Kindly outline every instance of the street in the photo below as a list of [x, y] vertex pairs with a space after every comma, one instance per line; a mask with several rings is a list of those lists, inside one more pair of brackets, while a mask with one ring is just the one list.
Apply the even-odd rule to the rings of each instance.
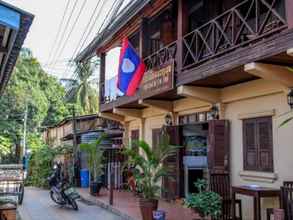
[[108, 220], [120, 220], [123, 219], [93, 204], [88, 205], [78, 201], [79, 211], [75, 211], [69, 207], [61, 207], [53, 203], [50, 198], [48, 191], [29, 187], [25, 189], [25, 193], [23, 205], [19, 206], [18, 210], [22, 220], [101, 220], [99, 219]]

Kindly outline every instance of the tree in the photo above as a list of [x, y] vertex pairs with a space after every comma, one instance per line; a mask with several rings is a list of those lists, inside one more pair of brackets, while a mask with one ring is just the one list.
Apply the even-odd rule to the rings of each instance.
[[98, 109], [98, 101], [97, 90], [93, 88], [93, 83], [95, 80], [91, 78], [97, 65], [90, 62], [85, 62], [87, 63], [76, 63], [75, 65], [75, 69], [76, 79], [63, 79], [63, 80], [67, 85], [67, 89], [66, 100], [70, 103], [74, 103], [81, 107], [82, 109], [82, 113], [84, 114], [88, 114], [97, 113]]
[[[0, 98], [0, 135], [8, 139], [10, 144], [10, 148], [20, 149], [20, 144], [23, 136], [24, 112], [28, 109], [27, 131], [28, 137], [35, 134], [40, 136], [39, 129], [43, 126], [53, 125], [70, 114], [66, 103], [63, 102], [63, 98], [65, 94], [65, 89], [57, 79], [47, 74], [42, 68], [37, 59], [33, 57], [32, 52], [28, 49], [21, 50], [21, 52], [15, 67], [11, 78], [4, 93]], [[30, 143], [30, 138], [27, 139]]]

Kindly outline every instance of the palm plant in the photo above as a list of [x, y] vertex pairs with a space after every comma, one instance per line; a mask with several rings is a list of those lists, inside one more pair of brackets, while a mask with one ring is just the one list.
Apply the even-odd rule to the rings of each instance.
[[179, 146], [173, 146], [169, 145], [169, 137], [162, 135], [159, 146], [153, 148], [144, 141], [138, 141], [134, 144], [142, 151], [142, 155], [138, 153], [137, 148], [127, 147], [124, 153], [128, 156], [128, 160], [127, 164], [131, 166], [136, 168], [134, 171], [134, 175], [137, 184], [138, 190], [141, 194], [142, 198], [151, 200], [156, 199], [160, 196], [161, 188], [160, 184], [160, 180], [164, 177], [168, 177], [168, 170], [163, 166], [163, 162], [170, 154], [175, 153]]
[[76, 78], [74, 79], [62, 79], [63, 83], [64, 82], [67, 89], [67, 93], [65, 97], [66, 101], [70, 103], [76, 103], [76, 104], [81, 106], [84, 114], [88, 114], [95, 113], [98, 111], [98, 98], [97, 91], [93, 86], [93, 85], [95, 81], [96, 80], [91, 78], [97, 65], [90, 62], [85, 62], [87, 63], [76, 63], [75, 66], [75, 72]]
[[83, 151], [87, 153], [87, 160], [90, 172], [93, 178], [93, 182], [97, 181], [99, 177], [103, 174], [103, 155], [104, 151], [105, 150], [101, 149], [101, 144], [104, 138], [104, 136], [101, 136], [100, 138], [95, 141], [91, 143], [84, 143], [80, 144], [80, 148], [82, 152]]

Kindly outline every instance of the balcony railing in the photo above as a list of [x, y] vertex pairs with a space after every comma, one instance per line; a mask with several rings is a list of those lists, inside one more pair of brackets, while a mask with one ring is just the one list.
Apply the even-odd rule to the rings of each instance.
[[176, 58], [177, 48], [177, 41], [175, 41], [165, 47], [157, 51], [144, 59], [144, 62], [146, 66], [146, 71], [147, 71], [154, 68], [159, 67], [171, 60]]
[[245, 45], [253, 41], [260, 40], [265, 36], [278, 31], [286, 27], [286, 21], [281, 14], [284, 7], [284, 0], [244, 0], [244, 1], [207, 23], [183, 37], [183, 51], [182, 58], [183, 70], [191, 68], [200, 64], [205, 61], [234, 49]]

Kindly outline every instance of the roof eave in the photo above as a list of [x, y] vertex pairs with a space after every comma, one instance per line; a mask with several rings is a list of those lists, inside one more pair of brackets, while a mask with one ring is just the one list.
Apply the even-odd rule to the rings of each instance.
[[87, 60], [92, 57], [95, 56], [97, 48], [99, 48], [103, 46], [110, 41], [114, 34], [115, 34], [122, 28], [126, 25], [128, 21], [141, 11], [151, 0], [139, 0], [130, 7], [115, 21], [103, 30], [100, 35], [96, 36], [87, 47], [76, 56], [75, 61], [77, 62], [81, 62]]

